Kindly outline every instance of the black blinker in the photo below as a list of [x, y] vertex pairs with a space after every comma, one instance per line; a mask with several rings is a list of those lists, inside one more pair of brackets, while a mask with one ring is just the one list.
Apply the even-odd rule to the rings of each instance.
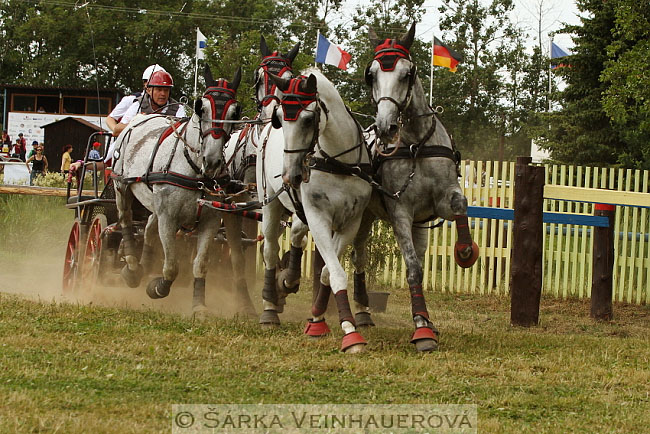
[[281, 122], [277, 113], [278, 106], [275, 106], [271, 117], [271, 123], [273, 128], [278, 129], [282, 127], [282, 126]]

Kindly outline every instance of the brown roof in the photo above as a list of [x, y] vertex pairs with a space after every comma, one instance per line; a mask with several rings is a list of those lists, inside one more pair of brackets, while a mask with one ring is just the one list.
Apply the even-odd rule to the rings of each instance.
[[[64, 87], [48, 85], [35, 85], [12, 84], [0, 83], [0, 88], [17, 89], [32, 89], [36, 90], [41, 89], [53, 90], [74, 91], [91, 91], [95, 92], [98, 90], [96, 88], [76, 87]], [[99, 91], [102, 92], [115, 92], [123, 94], [122, 90], [115, 88], [100, 88]]]
[[81, 118], [69, 116], [51, 123], [40, 126], [40, 128], [43, 128], [57, 123], [66, 121], [69, 119], [71, 119], [82, 124], [91, 128], [96, 131], [108, 131], [106, 130], [101, 128], [96, 125], [89, 122]]

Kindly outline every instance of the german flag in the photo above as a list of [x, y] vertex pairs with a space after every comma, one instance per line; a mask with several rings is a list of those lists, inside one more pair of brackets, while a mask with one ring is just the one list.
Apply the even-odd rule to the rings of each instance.
[[463, 57], [458, 53], [444, 44], [436, 37], [434, 37], [434, 41], [432, 57], [432, 65], [442, 66], [448, 68], [452, 72], [456, 72], [458, 63], [463, 62]]

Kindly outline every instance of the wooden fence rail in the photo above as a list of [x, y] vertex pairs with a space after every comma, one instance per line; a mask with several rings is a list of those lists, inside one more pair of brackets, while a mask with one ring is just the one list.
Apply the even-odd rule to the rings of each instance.
[[[582, 199], [611, 203], [612, 194], [599, 189], [616, 190], [616, 203], [630, 206], [617, 206], [614, 221], [614, 264], [613, 283], [615, 300], [639, 304], [650, 304], [650, 244], [647, 237], [650, 231], [649, 210], [639, 205], [650, 198], [649, 171], [557, 165], [545, 165], [545, 187], [544, 212], [594, 216], [594, 205]], [[473, 217], [470, 221], [473, 237], [480, 249], [480, 257], [476, 264], [467, 270], [457, 267], [453, 258], [453, 246], [456, 240], [456, 232], [452, 225], [443, 224], [440, 228], [430, 230], [429, 243], [424, 262], [424, 285], [427, 290], [462, 293], [496, 293], [505, 294], [510, 292], [510, 257], [513, 225], [504, 220]], [[543, 239], [543, 295], [564, 298], [570, 297], [587, 298], [591, 296], [592, 268], [593, 228], [566, 222], [544, 223]], [[496, 162], [466, 161], [460, 182], [470, 205], [494, 208], [495, 212], [513, 212], [515, 162]], [[377, 271], [375, 277], [382, 284], [396, 288], [406, 288], [406, 275], [404, 262], [399, 254], [386, 257], [386, 268]], [[303, 256], [303, 275], [311, 276], [311, 254]], [[285, 235], [281, 249], [288, 250], [289, 242]], [[258, 271], [262, 266], [261, 258], [258, 254]]]

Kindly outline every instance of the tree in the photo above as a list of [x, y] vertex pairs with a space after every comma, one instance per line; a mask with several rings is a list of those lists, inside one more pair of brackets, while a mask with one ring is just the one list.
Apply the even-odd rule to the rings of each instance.
[[621, 138], [627, 145], [618, 156], [618, 162], [625, 167], [650, 169], [650, 56], [650, 3], [631, 0], [616, 0], [615, 21], [613, 32], [615, 39], [607, 48], [608, 58], [599, 79], [608, 87], [604, 90], [602, 103], [604, 110], [618, 130]]
[[438, 99], [446, 109], [442, 119], [454, 133], [456, 141], [465, 155], [472, 158], [495, 159], [505, 152], [499, 150], [502, 136], [520, 130], [517, 119], [521, 109], [519, 100], [521, 91], [520, 77], [527, 62], [522, 40], [524, 34], [509, 20], [509, 14], [514, 8], [512, 0], [493, 0], [486, 5], [478, 0], [443, 0], [443, 6], [439, 8], [442, 15], [441, 30], [451, 32], [455, 38], [449, 43], [464, 56], [464, 61], [457, 74], [437, 73], [434, 88], [434, 95], [445, 95], [445, 89], [454, 89], [454, 93], [446, 95], [446, 99]]
[[586, 14], [581, 17], [582, 25], [565, 26], [562, 32], [574, 34], [575, 47], [573, 54], [562, 62], [570, 66], [555, 69], [556, 73], [563, 77], [567, 85], [564, 91], [552, 95], [560, 101], [562, 107], [559, 111], [550, 113], [542, 117], [544, 121], [538, 131], [541, 146], [552, 151], [552, 158], [557, 161], [571, 164], [604, 166], [616, 164], [619, 156], [625, 151], [626, 146], [613, 126], [602, 105], [602, 96], [608, 87], [599, 79], [607, 61], [607, 48], [614, 40], [611, 30], [614, 26], [616, 5], [612, 2], [604, 2], [600, 0], [578, 0], [577, 4], [580, 11]]

